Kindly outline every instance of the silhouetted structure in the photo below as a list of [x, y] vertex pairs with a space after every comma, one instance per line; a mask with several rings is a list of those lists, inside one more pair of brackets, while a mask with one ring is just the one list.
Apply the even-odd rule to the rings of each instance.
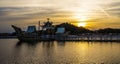
[[21, 41], [45, 41], [49, 40], [50, 41], [54, 40], [63, 41], [120, 41], [120, 29], [113, 29], [109, 28], [97, 30], [93, 31], [85, 28], [83, 27], [78, 27], [73, 25], [69, 23], [63, 23], [55, 26], [51, 24], [53, 24], [53, 22], [50, 22], [49, 19], [48, 17], [47, 22], [44, 22], [44, 25], [40, 27], [42, 27], [42, 30], [36, 30], [36, 27], [34, 26], [29, 26], [27, 31], [25, 32], [23, 31], [19, 28], [13, 25], [11, 26], [15, 29], [18, 39]]

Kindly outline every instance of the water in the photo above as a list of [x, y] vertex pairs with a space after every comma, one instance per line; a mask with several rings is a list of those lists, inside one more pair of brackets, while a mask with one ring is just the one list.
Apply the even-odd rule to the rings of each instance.
[[0, 64], [120, 64], [120, 43], [118, 42], [55, 42], [57, 41], [51, 42], [46, 42], [30, 43], [23, 42], [21, 43], [17, 41], [19, 40], [15, 39], [0, 39]]

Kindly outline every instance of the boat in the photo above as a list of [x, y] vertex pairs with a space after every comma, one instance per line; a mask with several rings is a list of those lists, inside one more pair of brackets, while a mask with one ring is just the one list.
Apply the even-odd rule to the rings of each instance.
[[14, 25], [12, 25], [12, 27], [15, 31], [18, 39], [20, 41], [47, 41], [60, 40], [59, 36], [60, 37], [64, 38], [66, 36], [65, 33], [65, 28], [63, 27], [57, 28], [57, 31], [55, 31], [55, 26], [51, 24], [54, 22], [50, 22], [48, 17], [47, 21], [46, 23], [45, 21], [43, 26], [41, 26], [42, 28], [40, 31], [40, 23], [39, 21], [39, 26], [37, 31], [35, 26], [28, 26], [28, 27], [27, 31], [22, 31], [21, 28], [18, 27]]

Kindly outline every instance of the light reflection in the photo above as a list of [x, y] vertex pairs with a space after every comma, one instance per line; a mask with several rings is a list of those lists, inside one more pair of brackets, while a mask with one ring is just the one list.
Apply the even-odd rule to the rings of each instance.
[[[32, 62], [32, 63], [36, 63], [36, 64], [40, 63], [44, 64], [48, 63], [53, 64], [62, 64], [60, 63], [67, 64], [65, 63], [71, 64], [69, 63], [76, 64], [113, 64], [111, 63], [116, 64], [120, 62], [120, 44], [120, 43], [114, 42], [84, 42], [80, 41], [74, 42], [56, 42], [58, 41], [50, 42], [43, 42], [33, 43], [21, 42], [15, 43], [19, 40], [15, 39], [17, 40], [6, 39], [8, 40], [0, 40], [1, 41], [0, 46], [0, 52], [1, 50], [0, 57], [1, 55], [0, 59], [2, 59], [5, 61], [1, 61], [0, 64], [14, 63], [14, 62], [22, 64], [28, 63], [28, 64]], [[9, 44], [10, 43], [12, 44]]]

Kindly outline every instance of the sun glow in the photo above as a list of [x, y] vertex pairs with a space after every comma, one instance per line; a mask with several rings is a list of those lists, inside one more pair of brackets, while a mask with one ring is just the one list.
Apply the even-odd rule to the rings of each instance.
[[89, 20], [87, 18], [87, 17], [76, 14], [75, 17], [77, 20], [82, 22], [83, 21]]
[[78, 27], [85, 27], [86, 25], [86, 23], [78, 23]]

